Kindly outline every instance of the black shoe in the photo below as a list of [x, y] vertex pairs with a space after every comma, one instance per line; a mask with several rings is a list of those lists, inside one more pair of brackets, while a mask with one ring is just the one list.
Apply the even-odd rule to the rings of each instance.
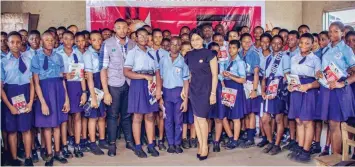
[[47, 152], [45, 148], [41, 148], [40, 151], [40, 155], [43, 160], [43, 161], [47, 161], [48, 159], [48, 157]]
[[133, 152], [135, 147], [133, 143], [134, 142], [128, 142], [130, 141], [126, 142], [126, 148], [132, 150]]
[[311, 146], [311, 154], [316, 154], [321, 153], [321, 149], [322, 149], [320, 145], [317, 146], [315, 143]]
[[182, 147], [185, 149], [189, 149], [191, 147], [188, 139], [187, 140], [186, 138], [182, 140]]
[[296, 150], [292, 151], [290, 151], [292, 152], [288, 154], [287, 157], [291, 160], [295, 160], [296, 157], [302, 152], [302, 148], [300, 147], [299, 146]]
[[110, 144], [108, 148], [108, 156], [112, 157], [116, 156], [116, 151], [117, 147], [116, 149], [116, 144]]
[[80, 146], [79, 145], [75, 145], [77, 146], [74, 146], [74, 154], [76, 158], [80, 158], [84, 156], [83, 152], [82, 151]]
[[183, 148], [182, 150], [181, 145], [176, 145], [175, 148], [176, 153], [178, 154], [183, 153]]
[[230, 142], [226, 145], [226, 149], [229, 150], [234, 149], [242, 145], [243, 143], [243, 141], [242, 140], [238, 140], [236, 141], [234, 140]]
[[196, 138], [191, 138], [190, 141], [190, 145], [191, 147], [189, 148], [197, 148], [198, 142]]
[[271, 155], [275, 155], [281, 152], [281, 147], [276, 145], [275, 144], [271, 150], [270, 150], [269, 154]]
[[33, 163], [37, 163], [39, 161], [38, 152], [37, 154], [37, 149], [33, 149], [35, 150], [32, 150], [32, 159]]
[[34, 166], [33, 162], [31, 158], [27, 158], [29, 159], [25, 159], [24, 166]]
[[220, 143], [218, 142], [214, 142], [213, 145], [213, 152], [220, 152]]
[[208, 136], [208, 144], [212, 144], [213, 142], [213, 140], [212, 133], [209, 133]]
[[20, 143], [18, 148], [17, 149], [17, 156], [22, 159], [26, 158], [25, 157], [25, 155], [24, 144], [22, 143]]
[[255, 141], [253, 140], [248, 140], [243, 144], [240, 146], [243, 148], [249, 148], [255, 146]]
[[166, 150], [166, 146], [165, 146], [163, 141], [159, 141], [158, 146], [159, 150]]
[[282, 150], [289, 150], [294, 147], [297, 143], [293, 140], [289, 142], [286, 146], [282, 147]]
[[144, 149], [136, 149], [134, 150], [135, 154], [136, 155], [140, 158], [147, 158], [147, 154], [142, 150]]
[[68, 145], [64, 146], [62, 148], [62, 153], [64, 158], [69, 159], [73, 157], [73, 156], [72, 152], [68, 149]]
[[91, 151], [89, 145], [90, 145], [89, 141], [87, 141], [80, 144], [80, 145], [82, 152], [90, 152]]
[[104, 152], [99, 148], [95, 142], [91, 143], [90, 144], [90, 151], [95, 155], [104, 155]]
[[300, 151], [302, 152], [295, 157], [295, 161], [303, 163], [307, 163], [311, 161], [311, 156], [310, 152]]
[[256, 144], [258, 145], [256, 146], [261, 148], [270, 143], [268, 141], [263, 139], [260, 143]]
[[109, 145], [106, 140], [101, 140], [100, 139], [99, 144], [98, 146], [102, 149], [108, 149]]
[[208, 158], [208, 154], [205, 156], [200, 156], [199, 160], [202, 161], [207, 159]]
[[61, 153], [58, 154], [53, 157], [55, 161], [57, 161], [61, 163], [61, 164], [65, 164], [68, 163], [67, 159], [62, 155], [59, 154]]
[[199, 160], [200, 158], [200, 154], [196, 154], [196, 156]]
[[68, 144], [70, 147], [74, 147], [75, 141], [75, 140], [74, 136], [68, 136]]
[[19, 160], [19, 159], [15, 159], [11, 161], [11, 166], [22, 166], [22, 161]]
[[148, 153], [152, 155], [150, 156], [157, 157], [159, 156], [159, 152], [154, 148], [156, 147], [148, 147]]
[[52, 157], [48, 157], [45, 163], [45, 166], [53, 166], [54, 158], [51, 156]]
[[174, 145], [169, 145], [167, 152], [170, 153], [175, 153], [176, 152], [175, 147]]
[[273, 147], [275, 145], [272, 143], [267, 144], [266, 147], [261, 151], [264, 153], [269, 153]]
[[39, 150], [40, 148], [41, 150], [41, 145], [38, 139], [38, 137], [35, 137], [34, 141], [35, 147], [35, 149]]

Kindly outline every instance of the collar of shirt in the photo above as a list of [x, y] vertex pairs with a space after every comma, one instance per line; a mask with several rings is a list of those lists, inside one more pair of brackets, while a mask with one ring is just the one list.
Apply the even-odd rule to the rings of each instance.
[[331, 49], [337, 47], [339, 49], [343, 48], [345, 46], [345, 42], [342, 40], [338, 43], [333, 47], [332, 48], [332, 43], [330, 42], [327, 47], [329, 47]]
[[[178, 55], [176, 59], [171, 63], [174, 64], [180, 61], [180, 59], [183, 59], [182, 55], [180, 54], [182, 53], [178, 53]], [[171, 57], [171, 53], [169, 53], [169, 59], [172, 61]]]
[[137, 44], [134, 49], [135, 49], [141, 52], [145, 52], [146, 53], [150, 51], [154, 51], [154, 49], [147, 46], [146, 45], [146, 49], [148, 50], [144, 51], [140, 48], [139, 47]]
[[[117, 37], [116, 35], [114, 36], [118, 45], [123, 45], [121, 44], [120, 43], [120, 39], [118, 38]], [[125, 44], [124, 45], [128, 43], [128, 37], [126, 37], [125, 40]]]
[[89, 46], [88, 50], [93, 53], [99, 54], [99, 51], [97, 51], [91, 46]]

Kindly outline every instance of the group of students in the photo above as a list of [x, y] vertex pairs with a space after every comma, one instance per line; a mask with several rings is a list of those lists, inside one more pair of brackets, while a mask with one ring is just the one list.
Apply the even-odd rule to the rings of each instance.
[[[38, 30], [1, 33], [1, 127], [3, 143], [2, 163], [20, 167], [23, 163], [18, 157], [25, 158], [24, 166], [33, 166], [33, 162], [38, 162], [37, 149], [40, 149], [40, 155], [45, 162], [45, 166], [53, 166], [53, 162], [68, 163], [68, 159], [74, 156], [80, 158], [84, 156], [83, 152], [91, 152], [96, 155], [104, 155], [103, 149], [108, 149], [108, 156], [116, 156], [116, 140], [121, 128], [125, 136], [126, 148], [132, 150], [139, 158], [147, 158], [141, 144], [146, 143], [148, 153], [152, 156], [160, 156], [156, 147], [169, 153], [182, 153], [183, 149], [198, 148], [197, 159], [206, 160], [209, 152], [208, 144], [212, 143], [214, 152], [221, 152], [220, 145], [227, 149], [246, 148], [257, 146], [263, 148], [262, 152], [275, 155], [285, 149], [290, 151], [288, 158], [300, 162], [307, 162], [311, 160], [311, 154], [329, 155], [330, 145], [333, 153], [342, 153], [340, 122], [348, 121], [351, 125], [355, 116], [355, 34], [354, 29], [339, 22], [332, 23], [327, 31], [310, 34], [310, 28], [306, 25], [302, 25], [296, 30], [289, 30], [276, 27], [268, 33], [259, 25], [251, 31], [246, 25], [227, 32], [221, 24], [214, 27], [208, 24], [192, 29], [186, 26], [182, 27], [178, 36], [172, 36], [169, 30], [154, 29], [146, 25], [134, 31], [129, 29], [130, 20], [116, 19], [113, 30], [108, 29], [79, 32], [77, 26], [50, 28], [41, 34]], [[339, 80], [328, 83], [328, 89], [317, 81], [323, 77], [322, 71], [331, 63], [335, 64], [343, 74]], [[223, 105], [221, 95], [223, 88], [232, 88], [237, 90], [235, 104], [231, 107]], [[83, 63], [85, 74], [80, 81], [72, 80], [75, 76], [68, 66]], [[26, 102], [25, 111], [21, 113], [13, 105], [12, 98], [24, 95]], [[322, 154], [320, 143], [323, 121], [328, 123], [327, 143]], [[265, 90], [275, 79], [279, 80], [277, 96], [268, 96]], [[298, 75], [301, 83], [295, 91], [286, 78], [288, 74]], [[246, 82], [252, 83], [253, 89], [249, 95], [244, 94], [244, 86]], [[97, 100], [95, 89], [103, 90], [104, 94], [101, 102]], [[255, 144], [256, 126], [260, 129], [261, 142]], [[147, 88], [152, 81], [156, 84], [156, 90], [152, 95]], [[83, 108], [90, 98], [89, 107]], [[75, 148], [73, 154], [68, 146]], [[169, 145], [166, 149], [165, 139]]]

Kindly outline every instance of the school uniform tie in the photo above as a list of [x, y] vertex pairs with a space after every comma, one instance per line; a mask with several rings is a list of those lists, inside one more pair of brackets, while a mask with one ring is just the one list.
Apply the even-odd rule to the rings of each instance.
[[159, 50], [157, 50], [156, 53], [158, 64], [160, 61]]
[[229, 71], [230, 71], [230, 69], [233, 65], [234, 61], [232, 61], [229, 65], [226, 70]]
[[21, 73], [25, 73], [25, 72], [27, 69], [26, 65], [23, 60], [22, 57], [19, 57], [19, 69]]
[[306, 58], [306, 56], [300, 60], [299, 63], [299, 64], [303, 64], [305, 62]]
[[45, 56], [44, 60], [43, 69], [46, 70], [48, 69], [48, 62], [49, 64], [48, 56]]
[[269, 56], [266, 61], [265, 72], [266, 70], [270, 64], [272, 59], [272, 56]]
[[78, 58], [76, 54], [74, 54], [74, 61], [75, 63], [79, 63], [78, 60]]

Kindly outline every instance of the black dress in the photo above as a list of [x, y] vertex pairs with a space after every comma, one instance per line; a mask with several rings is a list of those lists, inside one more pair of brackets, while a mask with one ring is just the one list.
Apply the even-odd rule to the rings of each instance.
[[208, 118], [209, 113], [212, 108], [209, 99], [212, 87], [212, 74], [210, 66], [210, 61], [215, 57], [211, 50], [206, 49], [202, 48], [203, 49], [195, 49], [187, 53], [185, 57], [185, 61], [188, 66], [191, 73], [191, 82], [189, 88], [189, 97], [191, 104], [193, 114], [197, 116], [197, 117]]

